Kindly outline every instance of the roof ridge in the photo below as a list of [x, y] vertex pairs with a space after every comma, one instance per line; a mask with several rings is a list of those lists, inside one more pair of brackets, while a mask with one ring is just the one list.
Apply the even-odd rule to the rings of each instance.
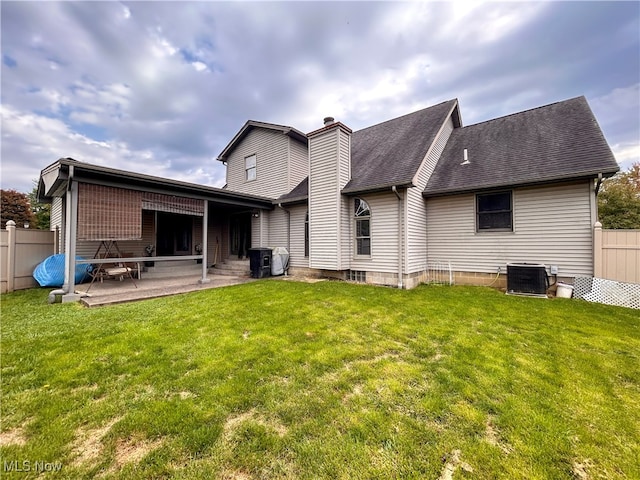
[[394, 121], [398, 120], [405, 117], [416, 114], [423, 111], [443, 105], [448, 103], [457, 101], [457, 98], [453, 98], [445, 101], [443, 101], [437, 104], [422, 108], [406, 114], [386, 120], [354, 131], [353, 133], [357, 133], [375, 127]]
[[517, 115], [518, 115], [549, 107], [563, 103], [567, 103], [573, 101], [581, 99], [585, 99], [584, 95], [574, 97], [567, 99], [554, 102], [544, 105], [512, 113], [491, 119], [486, 120], [462, 127], [460, 128], [467, 128], [476, 126], [500, 120]]

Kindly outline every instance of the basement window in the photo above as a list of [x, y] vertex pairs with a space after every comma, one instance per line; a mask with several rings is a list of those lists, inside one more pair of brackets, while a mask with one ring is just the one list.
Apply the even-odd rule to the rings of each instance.
[[476, 229], [478, 232], [489, 231], [513, 231], [513, 212], [512, 191], [505, 192], [496, 192], [476, 195]]
[[351, 281], [362, 283], [366, 283], [366, 271], [350, 270], [348, 272], [348, 280]]

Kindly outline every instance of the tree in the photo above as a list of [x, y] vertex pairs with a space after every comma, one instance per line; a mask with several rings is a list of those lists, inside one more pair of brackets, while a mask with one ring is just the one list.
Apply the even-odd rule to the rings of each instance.
[[36, 220], [31, 210], [29, 203], [28, 195], [12, 189], [10, 190], [0, 190], [0, 220], [1, 228], [5, 229], [7, 221], [12, 220], [15, 222], [17, 227], [22, 227], [26, 224], [33, 225]]
[[39, 202], [37, 199], [37, 181], [34, 181], [34, 187], [28, 195], [30, 206], [35, 218], [35, 223], [34, 228], [49, 230], [50, 226], [50, 217], [51, 205]]
[[618, 173], [613, 177], [604, 181], [598, 197], [599, 220], [602, 224], [603, 228], [616, 229], [640, 229], [640, 162], [635, 162], [628, 171]]

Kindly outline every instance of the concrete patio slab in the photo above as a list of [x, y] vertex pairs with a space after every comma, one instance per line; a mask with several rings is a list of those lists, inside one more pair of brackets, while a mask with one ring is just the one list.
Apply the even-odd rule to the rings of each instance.
[[195, 275], [186, 277], [168, 278], [136, 279], [134, 284], [130, 279], [118, 280], [106, 280], [102, 282], [95, 282], [89, 290], [89, 283], [76, 285], [76, 292], [82, 296], [81, 303], [88, 307], [95, 307], [154, 298], [207, 289], [216, 288], [247, 283], [257, 279], [239, 276], [208, 275], [208, 283], [200, 283], [201, 275]]

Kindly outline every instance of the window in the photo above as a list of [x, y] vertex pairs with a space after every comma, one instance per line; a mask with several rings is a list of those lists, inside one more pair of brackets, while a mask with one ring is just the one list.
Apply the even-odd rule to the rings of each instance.
[[254, 154], [245, 158], [245, 163], [246, 181], [251, 181], [256, 180], [256, 155]]
[[501, 192], [476, 195], [476, 215], [477, 217], [476, 224], [477, 231], [513, 231], [512, 210], [512, 191], [508, 192]]
[[304, 247], [305, 251], [304, 256], [307, 257], [309, 256], [309, 216], [308, 211], [306, 214], [304, 226], [304, 243], [305, 241]]
[[356, 250], [356, 255], [371, 255], [371, 250], [370, 219], [371, 215], [369, 206], [363, 199], [356, 198], [354, 204], [355, 226]]
[[366, 272], [364, 271], [350, 270], [349, 269], [347, 279], [350, 281], [362, 283], [366, 283]]

